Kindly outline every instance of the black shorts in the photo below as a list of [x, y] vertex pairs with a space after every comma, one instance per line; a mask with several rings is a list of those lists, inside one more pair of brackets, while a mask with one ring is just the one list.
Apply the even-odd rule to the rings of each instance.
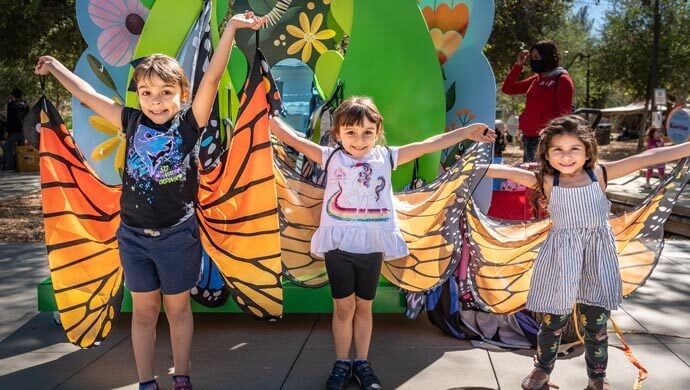
[[383, 258], [382, 253], [372, 253], [362, 254], [346, 252], [337, 249], [325, 253], [325, 262], [331, 290], [332, 297], [335, 299], [341, 299], [349, 296], [354, 293], [358, 298], [368, 300], [373, 300], [375, 296], [381, 269]]

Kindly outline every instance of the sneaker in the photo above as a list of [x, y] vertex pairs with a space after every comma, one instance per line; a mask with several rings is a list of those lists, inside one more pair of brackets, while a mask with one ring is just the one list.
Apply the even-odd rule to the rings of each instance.
[[375, 374], [369, 362], [365, 360], [354, 361], [353, 368], [353, 373], [355, 378], [359, 384], [362, 389], [367, 390], [378, 390], [382, 389], [381, 383]]
[[160, 389], [156, 381], [154, 380], [149, 381], [144, 383], [139, 383], [139, 390], [160, 390]]
[[177, 376], [173, 376], [173, 390], [193, 390], [193, 387], [191, 383], [190, 377], [185, 375], [181, 375]]
[[345, 389], [349, 381], [351, 375], [352, 369], [352, 365], [350, 362], [338, 360], [334, 364], [330, 375], [327, 381], [327, 390], [340, 390]]
[[549, 381], [550, 375], [538, 368], [534, 368], [526, 378], [524, 378], [521, 384], [521, 388], [524, 390], [548, 390], [550, 387]]
[[584, 390], [611, 390], [611, 386], [606, 378], [600, 379], [592, 379], [590, 378], [588, 382], [587, 388]]

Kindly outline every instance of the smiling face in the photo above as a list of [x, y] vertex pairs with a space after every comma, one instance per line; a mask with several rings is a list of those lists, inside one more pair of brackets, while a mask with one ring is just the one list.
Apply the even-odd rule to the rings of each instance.
[[586, 146], [575, 134], [562, 134], [554, 135], [547, 149], [545, 156], [551, 167], [558, 171], [564, 175], [571, 175], [579, 173], [583, 168], [588, 159]]
[[344, 150], [355, 158], [360, 159], [364, 157], [376, 144], [379, 138], [380, 132], [380, 127], [375, 123], [364, 117], [360, 124], [342, 125], [335, 136], [336, 140], [342, 144]]
[[156, 124], [163, 124], [169, 121], [179, 111], [183, 101], [188, 97], [179, 84], [165, 81], [155, 74], [151, 74], [150, 77], [144, 79], [137, 83], [137, 92], [142, 112]]

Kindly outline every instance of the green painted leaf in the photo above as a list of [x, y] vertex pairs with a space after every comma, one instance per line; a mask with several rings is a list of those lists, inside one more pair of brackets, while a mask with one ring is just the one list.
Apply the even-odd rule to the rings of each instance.
[[446, 112], [447, 112], [451, 111], [455, 104], [456, 98], [456, 83], [454, 80], [446, 92], [445, 96], [446, 98]]
[[111, 76], [107, 70], [99, 60], [91, 54], [87, 54], [87, 61], [90, 68], [102, 83], [112, 90], [117, 94], [118, 93], [114, 81]]

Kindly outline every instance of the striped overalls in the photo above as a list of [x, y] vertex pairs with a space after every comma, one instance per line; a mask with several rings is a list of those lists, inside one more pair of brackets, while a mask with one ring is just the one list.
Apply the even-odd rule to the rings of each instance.
[[545, 314], [538, 336], [538, 346], [535, 366], [549, 373], [553, 369], [562, 332], [570, 317], [574, 305], [578, 303], [578, 313], [585, 329], [585, 345], [588, 376], [593, 379], [599, 379], [605, 376], [608, 340], [606, 326], [610, 311], [616, 309], [622, 300], [622, 287], [615, 245], [615, 239], [608, 221], [610, 205], [592, 170], [585, 170], [593, 182], [588, 185], [579, 187], [560, 187], [558, 171], [554, 176], [553, 187], [548, 208], [552, 222], [552, 228], [535, 261], [527, 302], [527, 309]]

